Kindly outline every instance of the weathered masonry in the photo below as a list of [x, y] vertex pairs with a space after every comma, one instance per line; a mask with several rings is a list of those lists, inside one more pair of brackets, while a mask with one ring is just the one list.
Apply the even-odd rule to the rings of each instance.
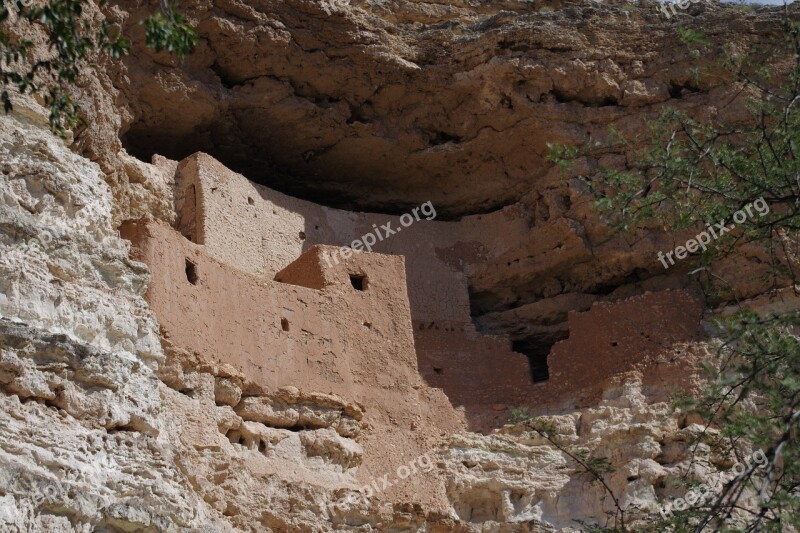
[[[472, 428], [487, 428], [505, 416], [498, 404], [557, 403], [566, 391], [578, 401], [591, 398], [591, 387], [606, 377], [645, 364], [647, 355], [693, 337], [703, 306], [683, 291], [663, 291], [612, 304], [598, 304], [586, 313], [571, 313], [569, 323], [597, 337], [590, 339], [579, 333], [538, 355], [518, 353], [508, 337], [482, 335], [472, 322], [465, 269], [507, 237], [526, 231], [522, 222], [511, 215], [467, 217], [456, 223], [422, 219], [376, 244], [376, 253], [361, 252], [327, 262], [325, 256], [394, 218], [387, 215], [343, 211], [292, 198], [249, 181], [200, 152], [180, 162], [176, 186], [177, 231], [153, 222], [129, 231], [154, 275], [148, 298], [172, 344], [233, 364], [273, 389], [288, 384], [333, 392], [358, 402], [379, 390], [387, 402], [402, 402], [410, 389], [424, 382], [431, 391], [442, 389], [453, 408], [463, 407]], [[643, 337], [641, 331], [653, 331], [652, 324], [659, 324], [659, 335]]]

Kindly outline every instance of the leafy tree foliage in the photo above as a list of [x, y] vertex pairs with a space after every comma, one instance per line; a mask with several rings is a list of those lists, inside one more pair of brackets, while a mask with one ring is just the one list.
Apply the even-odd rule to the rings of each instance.
[[[787, 6], [781, 42], [743, 58], [728, 50], [724, 64], [725, 83], [734, 82], [739, 91], [736, 100], [719, 105], [746, 105], [747, 118], [735, 124], [721, 124], [711, 120], [699, 120], [674, 109], [665, 109], [648, 139], [629, 140], [617, 135], [615, 148], [628, 154], [628, 169], [595, 168], [591, 174], [583, 177], [595, 196], [598, 209], [617, 231], [662, 228], [677, 232], [687, 229], [705, 230], [707, 224], [722, 221], [729, 227], [733, 214], [760, 198], [770, 207], [768, 215], [751, 218], [692, 258], [699, 267], [694, 272], [708, 272], [713, 262], [746, 244], [762, 246], [768, 253], [772, 287], [800, 290], [797, 276], [800, 217], [800, 27]], [[708, 377], [707, 385], [697, 397], [681, 399], [675, 407], [696, 411], [704, 418], [705, 428], [691, 449], [703, 444], [731, 464], [742, 462], [746, 450], [762, 450], [769, 461], [764, 466], [752, 465], [730, 479], [711, 500], [683, 511], [675, 511], [671, 518], [653, 522], [653, 531], [790, 531], [800, 527], [800, 312], [763, 316], [743, 309], [733, 316], [717, 322], [716, 352], [705, 364]], [[578, 156], [593, 161], [605, 148], [552, 147], [551, 158], [565, 168]], [[710, 56], [714, 45], [694, 30], [680, 29], [688, 57], [698, 58]], [[711, 76], [708, 69], [694, 68], [694, 79]]]
[[[765, 452], [767, 465], [751, 464], [722, 488], [716, 499], [703, 509], [694, 523], [695, 529], [730, 530], [728, 520], [735, 510], [744, 509], [749, 513], [736, 529], [746, 531], [784, 531], [800, 527], [800, 355], [800, 313], [762, 317], [743, 310], [738, 316], [720, 323], [720, 339], [714, 360], [707, 362], [707, 372], [718, 377], [710, 381], [699, 398], [687, 400], [683, 407], [697, 411], [707, 423], [706, 429], [719, 427], [719, 432], [701, 435], [718, 455], [746, 465], [742, 445]], [[754, 502], [740, 500], [749, 493], [756, 496]]]
[[175, 54], [181, 59], [185, 57], [198, 42], [197, 33], [181, 14], [177, 12], [171, 4], [164, 3], [161, 10], [148, 17], [144, 22], [146, 29], [146, 45], [158, 52], [164, 50]]
[[[753, 242], [766, 245], [770, 253], [775, 285], [785, 284], [787, 277], [797, 285], [796, 260], [798, 256], [796, 237], [800, 228], [800, 96], [800, 42], [797, 23], [785, 21], [785, 42], [773, 48], [756, 52], [758, 57], [737, 57], [729, 52], [724, 66], [730, 80], [739, 80], [739, 92], [735, 101], [720, 102], [720, 106], [740, 105], [745, 98], [750, 120], [736, 124], [722, 124], [694, 119], [673, 108], [666, 108], [653, 126], [650, 139], [629, 140], [616, 133], [617, 149], [628, 152], [629, 169], [598, 168], [594, 175], [584, 177], [597, 198], [596, 205], [619, 230], [658, 226], [675, 233], [688, 228], [703, 230], [708, 224], [724, 221], [729, 227], [734, 213], [761, 197], [770, 207], [769, 216], [753, 217], [744, 225], [739, 225], [696, 257], [702, 267], [743, 244]], [[680, 33], [691, 58], [712, 54], [711, 45], [695, 31], [682, 29]], [[551, 157], [564, 165], [573, 157], [605, 151], [609, 146], [580, 151], [573, 148], [553, 147]], [[776, 76], [767, 65], [779, 63], [780, 58], [792, 63], [789, 75]], [[693, 69], [695, 79], [705, 74], [699, 69]]]
[[[13, 107], [8, 88], [13, 85], [21, 94], [40, 94], [50, 110], [50, 124], [53, 131], [63, 135], [81, 122], [79, 105], [73, 99], [71, 88], [92, 59], [100, 55], [116, 60], [130, 52], [129, 43], [105, 21], [94, 25], [87, 14], [90, 0], [48, 0], [40, 5], [31, 0], [7, 0], [0, 8], [0, 78], [3, 88], [0, 98], [6, 113]], [[196, 31], [172, 5], [164, 2], [159, 10], [142, 22], [146, 28], [146, 45], [157, 51], [166, 50], [183, 59], [198, 41]], [[12, 37], [2, 27], [14, 22], [19, 24], [25, 21], [42, 27], [47, 31], [49, 48], [46, 59], [31, 59], [32, 41]]]

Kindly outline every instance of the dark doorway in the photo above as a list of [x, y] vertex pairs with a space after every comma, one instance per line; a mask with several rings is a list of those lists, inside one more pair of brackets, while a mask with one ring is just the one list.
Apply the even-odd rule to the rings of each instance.
[[529, 361], [531, 379], [533, 383], [543, 382], [549, 380], [549, 369], [547, 360], [550, 349], [550, 344], [546, 345], [524, 341], [514, 341], [512, 344], [513, 351], [525, 355]]

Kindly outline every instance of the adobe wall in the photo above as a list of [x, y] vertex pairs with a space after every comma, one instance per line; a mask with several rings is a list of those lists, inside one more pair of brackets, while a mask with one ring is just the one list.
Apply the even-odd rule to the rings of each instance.
[[[177, 184], [179, 228], [186, 236], [188, 227], [202, 227], [203, 243], [212, 256], [245, 272], [270, 279], [314, 244], [346, 245], [390, 221], [394, 230], [401, 226], [396, 216], [368, 213], [358, 213], [329, 208], [289, 196], [257, 184], [230, 170], [208, 155], [199, 152], [181, 162]], [[478, 262], [483, 255], [500, 255], [504, 246], [522, 239], [529, 228], [523, 216], [510, 209], [503, 212], [467, 217], [458, 222], [444, 222], [421, 219], [375, 245], [372, 251], [405, 256], [413, 321], [453, 321], [471, 324], [467, 283], [463, 271], [467, 264]], [[185, 200], [193, 186], [198, 192], [198, 208], [193, 210]]]
[[600, 390], [596, 385], [620, 372], [634, 369], [645, 371], [658, 371], [659, 366], [681, 365], [684, 378], [671, 380], [675, 387], [680, 387], [683, 381], [693, 375], [691, 365], [680, 357], [682, 345], [698, 338], [700, 321], [703, 317], [704, 306], [701, 300], [685, 290], [667, 290], [643, 294], [615, 302], [602, 302], [594, 304], [588, 312], [569, 312], [569, 338], [554, 344], [549, 357], [550, 383], [559, 387], [553, 394], [563, 394], [559, 391], [574, 391], [573, 401], [578, 406], [589, 406], [599, 399]]
[[[477, 332], [470, 316], [470, 307], [465, 268], [487, 254], [499, 255], [505, 243], [522, 239], [528, 228], [526, 222], [511, 209], [504, 212], [465, 218], [456, 223], [422, 219], [404, 228], [395, 216], [337, 210], [294, 198], [256, 184], [233, 172], [206, 154], [198, 153], [181, 162], [177, 184], [178, 227], [185, 236], [203, 235], [201, 242], [212, 257], [262, 279], [272, 279], [306, 250], [315, 245], [336, 243], [345, 246], [389, 222], [399, 231], [374, 246], [373, 251], [405, 257], [407, 291], [413, 326], [413, 337], [421, 373], [427, 383], [436, 386], [451, 386], [448, 395], [455, 406], [486, 406], [483, 397], [490, 403], [509, 403], [530, 392], [530, 372], [527, 357], [511, 351], [511, 343], [507, 339], [484, 336]], [[482, 392], [476, 396], [461, 380], [473, 381]], [[444, 378], [433, 368], [445, 368], [449, 377]]]
[[[264, 281], [299, 274], [296, 258], [316, 244], [348, 244], [390, 221], [393, 229], [403, 229], [374, 246], [374, 251], [405, 257], [405, 284], [398, 286], [392, 298], [407, 290], [411, 321], [394, 323], [407, 350], [416, 351], [416, 368], [427, 384], [444, 390], [453, 406], [465, 406], [472, 430], [485, 430], [505, 420], [503, 405], [525, 404], [556, 405], [572, 397], [588, 399], [598, 390], [597, 385], [613, 374], [641, 366], [653, 353], [675, 341], [693, 339], [703, 305], [686, 293], [677, 291], [641, 298], [622, 307], [616, 323], [610, 323], [602, 306], [570, 317], [570, 341], [550, 354], [551, 378], [547, 382], [533, 383], [528, 357], [513, 351], [508, 337], [480, 335], [470, 317], [470, 301], [465, 273], [488, 257], [499, 258], [509, 246], [524, 239], [530, 228], [525, 214], [510, 208], [488, 215], [466, 217], [456, 223], [423, 219], [403, 228], [397, 216], [341, 211], [294, 198], [253, 183], [200, 152], [181, 162], [177, 182], [178, 226], [182, 233], [201, 242], [210, 256]], [[643, 333], [652, 331], [652, 324], [640, 323], [640, 317], [659, 321], [663, 342], [632, 343], [627, 350], [612, 349], [610, 337], [620, 337], [620, 326]], [[561, 253], [557, 241], [539, 243], [541, 255]], [[322, 273], [301, 273], [309, 286], [320, 287]], [[585, 343], [585, 330], [598, 334], [597, 340]], [[359, 260], [372, 254], [356, 253], [352, 257]], [[406, 328], [413, 327], [413, 340]], [[403, 277], [398, 270], [392, 279]], [[584, 332], [575, 336], [576, 327]]]
[[[440, 434], [450, 434], [465, 428], [463, 414], [453, 409], [442, 391], [428, 387], [418, 374], [402, 256], [359, 254], [332, 267], [323, 264], [322, 254], [328, 247], [319, 246], [309, 249], [283, 273], [288, 282], [283, 283], [245, 273], [210, 256], [204, 246], [193, 243], [171, 228], [159, 222], [126, 223], [123, 235], [134, 243], [136, 257], [149, 265], [153, 277], [145, 297], [158, 318], [163, 336], [174, 346], [208, 360], [231, 364], [268, 392], [289, 385], [307, 392], [331, 393], [364, 406], [365, 412], [360, 441], [365, 451], [359, 478], [366, 483], [431, 450]], [[365, 290], [355, 290], [349, 275], [366, 276]], [[430, 490], [440, 490], [439, 484], [429, 482]], [[320, 289], [302, 285], [318, 285], [321, 280]], [[395, 490], [404, 490], [401, 483]]]

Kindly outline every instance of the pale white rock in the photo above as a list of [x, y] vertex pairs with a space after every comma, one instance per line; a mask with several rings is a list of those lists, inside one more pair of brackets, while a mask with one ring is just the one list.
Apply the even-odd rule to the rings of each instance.
[[21, 117], [9, 116], [0, 121], [0, 156], [2, 176], [0, 183], [0, 284], [0, 316], [54, 333], [63, 333], [73, 339], [107, 351], [128, 354], [151, 366], [163, 357], [154, 319], [141, 296], [150, 277], [145, 265], [128, 260], [129, 243], [121, 239], [111, 223], [113, 197], [97, 165], [71, 152], [64, 142], [36, 124]]

